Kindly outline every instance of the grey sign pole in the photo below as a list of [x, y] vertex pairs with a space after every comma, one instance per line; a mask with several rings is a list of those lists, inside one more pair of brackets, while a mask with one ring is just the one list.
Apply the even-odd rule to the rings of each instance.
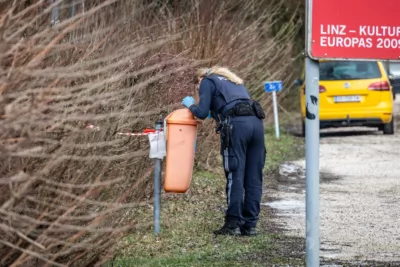
[[[157, 234], [160, 232], [160, 207], [161, 187], [161, 159], [155, 159], [154, 180], [154, 233]], [[156, 132], [161, 130], [163, 126], [163, 122], [158, 120], [155, 124], [155, 128]]]
[[320, 108], [319, 97], [319, 62], [314, 60], [310, 56], [311, 47], [315, 42], [311, 39], [312, 21], [312, 4], [313, 0], [306, 0], [306, 65], [305, 74], [306, 90], [305, 98], [306, 108], [305, 131], [305, 139], [306, 145], [305, 149], [306, 159], [306, 243], [306, 267], [319, 267], [320, 242], [319, 215], [319, 151], [320, 123], [319, 112]]
[[320, 246], [319, 219], [319, 134], [320, 130], [319, 109], [319, 63], [307, 57], [306, 60], [306, 115], [305, 139], [306, 145], [305, 149], [306, 155], [306, 257], [307, 267], [315, 267], [319, 266], [319, 250]]

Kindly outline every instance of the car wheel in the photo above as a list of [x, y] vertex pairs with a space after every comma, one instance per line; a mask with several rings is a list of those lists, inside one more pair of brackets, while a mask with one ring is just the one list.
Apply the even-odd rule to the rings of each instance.
[[383, 134], [388, 135], [393, 135], [394, 133], [394, 119], [391, 119], [393, 120], [389, 123], [383, 125]]

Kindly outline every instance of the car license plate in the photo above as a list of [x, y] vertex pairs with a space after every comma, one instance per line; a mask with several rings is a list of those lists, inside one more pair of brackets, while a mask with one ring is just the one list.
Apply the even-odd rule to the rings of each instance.
[[334, 100], [336, 103], [347, 102], [360, 102], [361, 99], [360, 96], [356, 95], [352, 96], [336, 96], [335, 95]]

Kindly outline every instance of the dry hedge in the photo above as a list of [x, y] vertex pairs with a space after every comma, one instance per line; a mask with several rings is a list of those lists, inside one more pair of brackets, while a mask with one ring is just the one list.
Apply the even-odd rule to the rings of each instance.
[[[141, 131], [180, 106], [181, 99], [186, 95], [194, 95], [194, 86], [190, 84], [192, 73], [197, 66], [226, 65], [243, 77], [253, 96], [269, 108], [269, 99], [263, 92], [262, 81], [268, 79], [281, 79], [287, 84], [292, 83], [293, 49], [299, 28], [297, 9], [292, 6], [288, 9], [284, 0], [242, 1], [237, 0], [215, 1], [211, 0], [173, 1], [127, 0], [76, 0], [77, 13], [69, 18], [72, 1], [18, 0], [0, 1], [0, 62], [0, 256], [0, 266], [97, 266], [115, 255], [114, 246], [122, 236], [141, 227], [150, 227], [152, 221], [136, 221], [135, 208], [147, 205], [151, 214], [151, 162], [148, 158], [147, 138], [117, 137], [116, 131]], [[196, 159], [201, 167], [213, 168], [207, 159], [217, 156], [217, 137], [211, 128], [213, 124], [207, 120], [199, 131], [199, 148]], [[60, 21], [50, 26], [51, 14], [58, 5]], [[277, 25], [283, 13], [288, 17], [284, 24]], [[99, 126], [98, 132], [86, 128], [88, 124]]]

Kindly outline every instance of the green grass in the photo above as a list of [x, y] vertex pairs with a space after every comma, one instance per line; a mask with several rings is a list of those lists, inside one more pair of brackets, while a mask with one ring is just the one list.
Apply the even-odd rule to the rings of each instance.
[[267, 160], [265, 170], [268, 173], [275, 172], [281, 163], [285, 161], [291, 161], [304, 156], [304, 144], [303, 139], [296, 138], [286, 133], [284, 129], [280, 129], [280, 136], [279, 140], [276, 139], [275, 132], [275, 128], [268, 128], [266, 131]]
[[[265, 208], [261, 211], [258, 229], [260, 235], [253, 237], [245, 237], [213, 236], [212, 231], [220, 227], [223, 222], [223, 212], [221, 208], [225, 208], [225, 178], [220, 174], [199, 171], [194, 175], [190, 190], [186, 194], [178, 195], [162, 195], [161, 226], [161, 232], [158, 236], [154, 236], [152, 228], [144, 229], [136, 232], [123, 240], [124, 248], [120, 250], [120, 255], [108, 266], [255, 266], [266, 266], [266, 264], [285, 264], [289, 263], [285, 254], [279, 247], [279, 241], [282, 240], [282, 236], [270, 233], [268, 228], [270, 216]], [[299, 155], [294, 147], [298, 146], [299, 141], [283, 132], [280, 141], [275, 140], [273, 128], [266, 131], [267, 148], [268, 152], [265, 170], [267, 174], [274, 173], [280, 162], [292, 159]], [[136, 218], [137, 221], [152, 220], [152, 209], [140, 213], [143, 218]], [[289, 262], [296, 264], [302, 263], [301, 259]]]

